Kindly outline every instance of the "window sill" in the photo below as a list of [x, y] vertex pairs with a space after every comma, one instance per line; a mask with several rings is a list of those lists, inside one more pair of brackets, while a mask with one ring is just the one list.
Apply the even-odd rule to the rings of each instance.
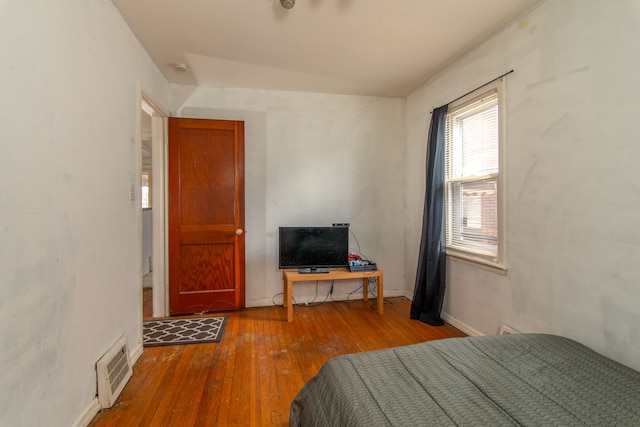
[[499, 274], [506, 275], [508, 269], [505, 265], [496, 263], [486, 260], [479, 259], [471, 256], [459, 253], [454, 251], [449, 250], [446, 252], [447, 258], [457, 262], [461, 262], [472, 266], [479, 267], [485, 270]]

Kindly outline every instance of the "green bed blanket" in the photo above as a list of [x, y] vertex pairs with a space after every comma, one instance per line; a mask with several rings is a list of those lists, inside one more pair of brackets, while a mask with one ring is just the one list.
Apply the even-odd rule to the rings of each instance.
[[541, 334], [515, 334], [509, 335], [445, 339], [384, 350], [340, 356], [327, 361], [316, 376], [307, 382], [290, 406], [290, 426], [575, 426], [640, 426], [640, 373], [603, 356], [572, 340], [557, 336]]

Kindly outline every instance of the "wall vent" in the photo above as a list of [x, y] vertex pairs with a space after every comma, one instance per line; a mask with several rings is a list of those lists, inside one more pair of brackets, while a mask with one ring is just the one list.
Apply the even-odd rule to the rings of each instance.
[[506, 325], [503, 325], [500, 327], [499, 334], [500, 335], [515, 334], [519, 334], [520, 332]]
[[127, 343], [125, 337], [121, 336], [112, 346], [100, 359], [96, 364], [98, 388], [98, 399], [102, 408], [110, 408], [113, 404], [132, 375], [132, 371]]

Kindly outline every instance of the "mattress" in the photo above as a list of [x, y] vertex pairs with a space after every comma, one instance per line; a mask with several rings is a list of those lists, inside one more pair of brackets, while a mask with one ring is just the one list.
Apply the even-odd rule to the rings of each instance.
[[547, 426], [552, 425], [575, 426], [640, 426], [640, 373], [603, 356], [572, 340], [558, 336], [541, 334], [516, 334], [512, 335], [456, 338], [446, 339], [377, 351], [339, 356], [326, 362], [315, 377], [307, 382], [292, 403], [290, 409], [290, 426]]

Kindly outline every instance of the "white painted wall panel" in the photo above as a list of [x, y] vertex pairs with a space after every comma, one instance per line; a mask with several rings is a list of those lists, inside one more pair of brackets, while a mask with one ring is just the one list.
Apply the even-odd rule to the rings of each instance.
[[630, 366], [640, 368], [640, 253], [640, 229], [637, 225], [640, 208], [640, 168], [636, 165], [640, 155], [638, 116], [640, 112], [640, 57], [637, 42], [640, 38], [640, 7], [637, 1], [566, 1], [546, 1], [450, 66], [407, 99], [407, 198], [409, 231], [407, 235], [407, 278], [415, 277], [415, 259], [410, 255], [417, 251], [424, 190], [424, 160], [429, 111], [514, 68], [515, 72], [506, 78], [507, 234], [508, 273], [502, 275], [450, 259], [445, 313], [485, 334], [495, 334], [503, 323], [524, 331], [550, 332], [571, 337]]
[[0, 160], [0, 379], [0, 426], [69, 426], [91, 408], [96, 392], [95, 362], [121, 334], [125, 334], [132, 349], [140, 345], [141, 325], [139, 254], [139, 200], [130, 201], [130, 186], [137, 183], [140, 148], [137, 141], [138, 85], [143, 84], [160, 102], [166, 103], [168, 85], [110, 1], [9, 1], [0, 4], [0, 88], [0, 133], [3, 139]]
[[151, 208], [142, 210], [142, 257], [141, 261], [142, 273], [143, 276], [152, 271], [153, 264], [152, 255], [152, 246], [153, 242], [152, 237], [152, 227], [153, 223], [152, 220], [153, 212]]
[[[378, 262], [385, 275], [385, 290], [404, 292], [404, 156], [403, 101], [398, 99], [256, 90], [171, 85], [171, 109], [177, 116], [241, 120], [245, 120], [246, 184], [246, 300], [248, 306], [270, 305], [273, 297], [282, 292], [282, 274], [278, 269], [278, 226], [307, 225], [330, 225], [335, 222], [349, 222], [360, 243], [363, 253]], [[294, 296], [300, 302], [307, 301], [315, 295], [315, 283], [295, 285]], [[336, 283], [336, 293], [344, 294], [360, 286], [360, 280]], [[321, 299], [325, 296], [331, 284], [327, 282], [320, 286]], [[350, 246], [357, 248], [353, 237]]]

